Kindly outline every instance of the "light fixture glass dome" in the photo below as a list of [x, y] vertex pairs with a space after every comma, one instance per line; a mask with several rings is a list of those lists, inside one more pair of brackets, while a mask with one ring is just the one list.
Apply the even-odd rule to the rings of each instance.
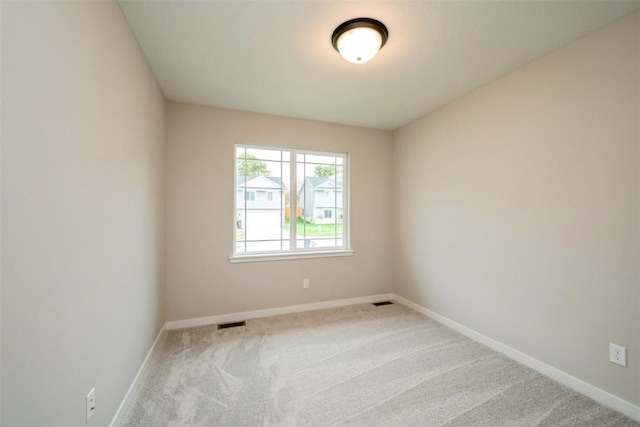
[[349, 62], [358, 64], [365, 63], [372, 59], [378, 52], [381, 46], [382, 38], [379, 32], [371, 28], [365, 27], [359, 27], [350, 30], [344, 33], [339, 37], [337, 42], [338, 50], [344, 59]]
[[345, 60], [352, 63], [359, 64], [366, 63], [376, 56], [381, 47], [385, 44], [388, 37], [388, 32], [385, 26], [379, 21], [368, 18], [358, 18], [346, 22], [340, 25], [334, 32], [332, 36], [332, 44]]

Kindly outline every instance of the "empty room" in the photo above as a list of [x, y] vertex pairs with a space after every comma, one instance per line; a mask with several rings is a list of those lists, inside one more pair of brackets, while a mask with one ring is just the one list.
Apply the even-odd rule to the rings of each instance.
[[0, 425], [27, 426], [640, 426], [640, 1], [180, 1], [1, 1], [0, 6], [0, 185]]

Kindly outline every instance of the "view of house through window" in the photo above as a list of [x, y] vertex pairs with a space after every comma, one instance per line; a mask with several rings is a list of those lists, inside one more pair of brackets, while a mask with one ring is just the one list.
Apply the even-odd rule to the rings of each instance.
[[347, 249], [346, 192], [346, 154], [237, 145], [235, 158], [236, 188], [235, 206], [236, 210], [234, 254], [246, 254], [300, 252]]

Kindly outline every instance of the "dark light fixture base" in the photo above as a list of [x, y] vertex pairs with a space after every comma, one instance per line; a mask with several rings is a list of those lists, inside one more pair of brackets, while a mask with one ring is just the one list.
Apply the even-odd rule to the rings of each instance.
[[365, 27], [375, 29], [381, 36], [382, 41], [380, 47], [381, 48], [384, 46], [388, 38], [388, 31], [385, 25], [380, 21], [370, 18], [356, 18], [345, 22], [338, 26], [333, 33], [331, 38], [333, 47], [339, 52], [337, 44], [338, 40], [342, 34], [352, 29]]

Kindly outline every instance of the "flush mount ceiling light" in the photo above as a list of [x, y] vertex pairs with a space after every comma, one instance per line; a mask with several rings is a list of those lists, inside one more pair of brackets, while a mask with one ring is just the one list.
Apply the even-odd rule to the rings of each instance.
[[388, 31], [384, 24], [376, 20], [369, 18], [356, 18], [343, 23], [334, 30], [332, 37], [332, 45], [341, 55], [344, 59], [351, 63], [360, 64], [367, 62], [373, 58], [387, 41], [388, 37]]

